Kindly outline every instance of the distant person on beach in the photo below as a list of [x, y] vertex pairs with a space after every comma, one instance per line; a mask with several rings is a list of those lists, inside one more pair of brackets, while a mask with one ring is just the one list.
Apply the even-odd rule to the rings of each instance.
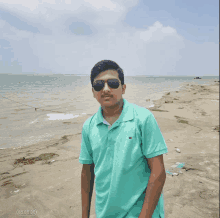
[[166, 144], [159, 127], [152, 113], [147, 109], [131, 103], [121, 97], [125, 94], [126, 86], [124, 83], [124, 75], [123, 71], [118, 64], [110, 60], [104, 60], [97, 63], [91, 70], [91, 80], [93, 96], [100, 104], [99, 111], [87, 119], [83, 125], [82, 134], [81, 150], [80, 154], [79, 161], [83, 165], [81, 175], [82, 218], [89, 218], [90, 212], [91, 200], [93, 191], [94, 179], [96, 186], [96, 197], [95, 206], [96, 218], [164, 218], [164, 202], [162, 190], [166, 179], [166, 174], [164, 166], [163, 155], [168, 152]]

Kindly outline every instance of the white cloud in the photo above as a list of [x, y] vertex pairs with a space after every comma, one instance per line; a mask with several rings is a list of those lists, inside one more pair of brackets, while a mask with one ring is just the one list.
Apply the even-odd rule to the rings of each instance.
[[117, 10], [117, 4], [109, 0], [101, 1], [103, 0], [92, 0], [94, 1], [88, 0], [83, 0], [87, 3], [96, 9], [101, 10], [99, 9], [104, 10]]
[[[30, 5], [30, 1], [21, 1], [23, 9], [22, 15], [29, 17], [24, 12], [25, 10], [30, 12], [36, 11], [31, 16], [39, 15], [40, 12], [39, 22], [54, 31], [52, 35], [34, 34], [27, 31], [19, 30], [11, 26], [6, 22], [0, 20], [0, 37], [10, 41], [15, 57], [22, 63], [23, 71], [31, 71], [36, 68], [38, 73], [49, 73], [51, 70], [55, 73], [78, 73], [89, 74], [92, 67], [99, 61], [105, 59], [115, 60], [124, 70], [126, 75], [153, 75], [181, 74], [189, 75], [192, 71], [197, 73], [196, 69], [200, 70], [197, 75], [205, 70], [208, 70], [211, 62], [215, 70], [218, 66], [215, 64], [219, 62], [209, 54], [216, 51], [215, 44], [209, 44], [198, 45], [188, 41], [178, 34], [175, 28], [168, 26], [163, 26], [161, 22], [156, 22], [150, 26], [145, 30], [140, 30], [133, 27], [124, 26], [123, 20], [130, 8], [136, 5], [138, 1], [124, 1], [120, 0], [116, 1], [83, 1], [75, 0], [73, 5], [68, 1], [58, 4], [53, 1], [43, 1], [42, 5], [39, 1], [33, 0], [33, 5]], [[74, 21], [75, 18], [88, 23], [92, 27], [97, 30], [96, 34], [87, 36], [70, 34], [64, 31], [65, 21], [69, 19]], [[6, 0], [11, 4], [13, 1]], [[11, 7], [15, 7], [12, 3]]]
[[[89, 8], [90, 10], [99, 11], [114, 11], [116, 12], [121, 11], [122, 7], [122, 1], [113, 2], [114, 1], [108, 0], [103, 1], [99, 0], [40, 0], [7, 0], [1, 0], [1, 4], [0, 2], [1, 7], [6, 8], [18, 13], [25, 13], [27, 12], [30, 13], [30, 11], [32, 15], [36, 15], [40, 13], [41, 11], [44, 15], [46, 9], [50, 8], [51, 9], [58, 11], [74, 12], [74, 13], [78, 14], [80, 8], [84, 8], [85, 9]], [[121, 4], [117, 3], [121, 2]]]
[[50, 22], [54, 21], [57, 22], [57, 19], [60, 19], [62, 15], [67, 15], [76, 16], [83, 20], [88, 18], [88, 13], [93, 15], [89, 17], [89, 21], [95, 25], [111, 25], [120, 21], [120, 19], [123, 19], [129, 9], [137, 4], [139, 0], [107, 0], [103, 1], [99, 0], [41, 0], [1, 0], [0, 5], [3, 9], [6, 9], [16, 13], [19, 13], [29, 18], [36, 18], [41, 20], [41, 22]]
[[32, 1], [24, 0], [1, 0], [1, 6], [6, 7], [14, 11], [18, 10], [19, 9], [23, 9], [24, 11], [28, 11], [28, 10], [32, 11], [36, 9], [38, 6], [39, 2], [36, 0], [30, 0]]
[[163, 40], [166, 36], [175, 36], [176, 38], [180, 38], [179, 37], [176, 30], [174, 28], [167, 26], [169, 27], [164, 27], [161, 23], [157, 21], [145, 31], [139, 31], [136, 33], [140, 35], [140, 39], [144, 40], [145, 42], [150, 43], [154, 41], [158, 41], [159, 42]]
[[[182, 57], [178, 54], [178, 50], [184, 47], [184, 43], [174, 34], [171, 38], [162, 38], [161, 42], [153, 41], [150, 43], [141, 40], [137, 34], [134, 34], [134, 29], [127, 28], [120, 32], [112, 28], [110, 28], [105, 31], [100, 33], [94, 37], [68, 36], [69, 35], [57, 36], [40, 36], [30, 37], [26, 46], [30, 46], [33, 53], [38, 59], [40, 67], [45, 68], [49, 68], [56, 72], [62, 73], [78, 71], [77, 73], [83, 72], [84, 73], [89, 73], [94, 64], [99, 61], [105, 59], [110, 59], [117, 62], [130, 74], [160, 74], [166, 72], [174, 72], [176, 62]], [[27, 55], [20, 55], [22, 62], [27, 62]], [[19, 55], [22, 47], [17, 46], [16, 54]], [[160, 29], [156, 34], [161, 35], [163, 34]]]

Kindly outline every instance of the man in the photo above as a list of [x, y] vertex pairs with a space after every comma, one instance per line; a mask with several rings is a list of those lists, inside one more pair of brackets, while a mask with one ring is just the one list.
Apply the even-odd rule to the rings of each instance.
[[162, 191], [165, 181], [166, 176], [163, 159], [163, 154], [168, 152], [166, 144], [155, 119], [152, 113], [148, 109], [130, 103], [121, 96], [125, 94], [126, 86], [124, 83], [124, 75], [122, 70], [114, 61], [105, 60], [97, 63], [93, 68], [91, 72], [91, 80], [93, 96], [101, 105], [97, 113], [85, 121], [82, 132], [82, 141], [79, 161], [83, 166], [81, 176], [82, 218], [88, 218], [90, 213], [90, 209], [94, 180], [96, 184], [96, 218], [164, 218], [164, 204]]

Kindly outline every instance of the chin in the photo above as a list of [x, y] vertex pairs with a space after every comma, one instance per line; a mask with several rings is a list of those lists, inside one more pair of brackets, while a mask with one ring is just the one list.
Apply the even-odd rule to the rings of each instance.
[[106, 100], [102, 99], [101, 101], [101, 105], [106, 106], [115, 105], [116, 103], [114, 101], [110, 100]]
[[114, 105], [115, 103], [111, 101], [102, 101], [100, 102], [104, 105]]

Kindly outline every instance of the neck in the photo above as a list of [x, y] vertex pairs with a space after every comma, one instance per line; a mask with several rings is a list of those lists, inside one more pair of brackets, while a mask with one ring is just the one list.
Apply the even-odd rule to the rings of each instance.
[[120, 115], [123, 109], [123, 105], [124, 105], [123, 99], [122, 99], [113, 107], [115, 108], [110, 108], [102, 107], [102, 115], [105, 117], [112, 117], [116, 116], [115, 117]]

